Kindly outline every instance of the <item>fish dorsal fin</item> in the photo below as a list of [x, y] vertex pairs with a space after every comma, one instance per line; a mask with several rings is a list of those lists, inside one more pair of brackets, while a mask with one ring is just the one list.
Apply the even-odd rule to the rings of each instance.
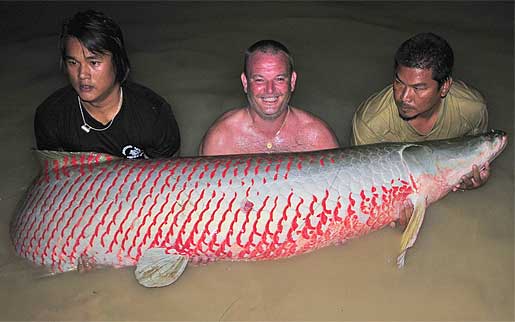
[[87, 165], [101, 163], [113, 160], [120, 159], [119, 157], [108, 154], [96, 152], [66, 152], [62, 151], [40, 150], [34, 150], [36, 154], [42, 169], [47, 169], [49, 165], [55, 169], [59, 169], [65, 167], [73, 165]]

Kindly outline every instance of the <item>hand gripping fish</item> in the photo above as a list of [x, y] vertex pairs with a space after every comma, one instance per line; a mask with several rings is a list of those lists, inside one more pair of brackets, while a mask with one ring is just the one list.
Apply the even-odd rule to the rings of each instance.
[[136, 265], [136, 277], [141, 284], [148, 287], [164, 286], [172, 283], [182, 274], [189, 260], [264, 260], [290, 257], [358, 237], [382, 228], [399, 219], [399, 209], [408, 198], [414, 206], [414, 211], [402, 237], [398, 265], [403, 266], [407, 249], [414, 244], [428, 205], [444, 197], [475, 164], [481, 166], [497, 157], [507, 144], [507, 134], [493, 130], [481, 135], [419, 143], [390, 143], [302, 153], [242, 155], [141, 160], [117, 159], [109, 155], [94, 153], [70, 153], [39, 151], [42, 165], [41, 175], [35, 179], [11, 224], [11, 237], [16, 253], [35, 263], [49, 267], [54, 272], [63, 272], [90, 265], [103, 265], [119, 267]]

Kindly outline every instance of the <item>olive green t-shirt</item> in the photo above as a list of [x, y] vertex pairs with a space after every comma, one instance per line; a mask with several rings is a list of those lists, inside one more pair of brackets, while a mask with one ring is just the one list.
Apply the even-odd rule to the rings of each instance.
[[381, 91], [372, 95], [359, 106], [353, 117], [351, 142], [352, 146], [382, 142], [415, 142], [450, 138], [481, 133], [487, 131], [488, 117], [485, 99], [477, 90], [460, 81], [454, 81], [449, 92], [442, 101], [437, 120], [432, 130], [426, 135], [420, 134], [407, 122], [400, 117], [394, 99], [392, 85], [388, 86]]

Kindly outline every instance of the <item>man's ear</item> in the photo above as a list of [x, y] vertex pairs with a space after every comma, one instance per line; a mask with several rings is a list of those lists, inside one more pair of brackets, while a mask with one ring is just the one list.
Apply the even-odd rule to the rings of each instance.
[[445, 98], [448, 93], [451, 87], [453, 82], [452, 77], [449, 77], [442, 85], [440, 90], [440, 94], [441, 98]]
[[244, 92], [247, 93], [247, 85], [248, 87], [247, 79], [244, 72], [242, 72], [241, 76], [241, 80]]
[[290, 82], [291, 91], [292, 93], [295, 89], [297, 77], [297, 75], [295, 71], [293, 71], [291, 77], [291, 84]]

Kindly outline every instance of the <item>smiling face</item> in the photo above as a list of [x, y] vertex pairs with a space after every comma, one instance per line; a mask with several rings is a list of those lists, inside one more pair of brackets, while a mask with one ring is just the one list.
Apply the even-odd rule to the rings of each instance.
[[66, 55], [64, 61], [67, 75], [72, 86], [85, 104], [96, 106], [100, 106], [108, 102], [118, 100], [119, 90], [120, 85], [116, 80], [116, 71], [112, 61], [112, 54], [100, 54], [90, 52], [76, 37], [69, 37], [66, 41]]
[[393, 82], [393, 87], [395, 102], [397, 106], [399, 114], [403, 119], [408, 120], [416, 118], [420, 116], [427, 118], [431, 116], [437, 109], [440, 104], [442, 98], [446, 96], [450, 87], [452, 80], [448, 79], [439, 87], [439, 83], [432, 78], [432, 71], [428, 69], [411, 68], [399, 65], [396, 71], [395, 78]]
[[296, 79], [297, 75], [293, 70], [290, 74], [288, 59], [286, 55], [280, 51], [276, 53], [265, 53], [258, 51], [250, 55], [247, 65], [248, 76], [242, 73], [241, 78], [243, 88], [247, 96], [251, 110], [255, 111], [262, 119], [274, 119], [278, 117], [287, 110], [288, 104], [295, 87]]

